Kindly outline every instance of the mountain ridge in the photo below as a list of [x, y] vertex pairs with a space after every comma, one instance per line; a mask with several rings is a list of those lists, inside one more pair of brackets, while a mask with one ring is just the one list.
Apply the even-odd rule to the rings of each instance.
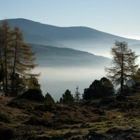
[[[7, 20], [12, 27], [17, 26], [20, 28], [24, 35], [25, 41], [27, 43], [37, 44], [49, 46], [54, 46], [66, 48], [71, 48], [88, 52], [98, 55], [108, 56], [110, 51], [111, 47], [113, 47], [115, 40], [122, 41], [127, 41], [130, 46], [132, 50], [134, 44], [140, 44], [140, 41], [138, 40], [130, 39], [114, 35], [100, 31], [87, 27], [82, 26], [66, 27], [61, 27], [55, 26], [29, 20], [21, 18], [16, 18], [18, 19], [7, 19]], [[2, 21], [1, 19], [0, 24]]]
[[[90, 27], [82, 26], [71, 26], [65, 27], [53, 25], [43, 23], [35, 21], [29, 20], [30, 19], [20, 18], [17, 18], [13, 19], [7, 19], [7, 20], [10, 24], [12, 26], [17, 26], [21, 27], [22, 30], [23, 26], [27, 29], [32, 26], [29, 25], [31, 25], [38, 26], [44, 29], [44, 28], [49, 27], [51, 28], [50, 31], [54, 31], [55, 29], [55, 31], [59, 29], [62, 30], [76, 29], [80, 31], [82, 29], [85, 31], [92, 32], [93, 32], [93, 31], [97, 33], [100, 32], [102, 34], [110, 35], [112, 36], [121, 38], [135, 41], [139, 41], [139, 40], [127, 38], [116, 35], [109, 33], [104, 32]], [[3, 20], [0, 20], [1, 23]]]
[[108, 64], [112, 61], [109, 58], [102, 56], [95, 55], [91, 53], [83, 51], [73, 49], [69, 48], [63, 48], [51, 46], [48, 46], [36, 44], [31, 44], [33, 52], [35, 52], [37, 58], [37, 62], [39, 65], [40, 66], [59, 66], [74, 66], [78, 67], [83, 66], [88, 66], [101, 67], [103, 64], [104, 62], [104, 65], [110, 65]]

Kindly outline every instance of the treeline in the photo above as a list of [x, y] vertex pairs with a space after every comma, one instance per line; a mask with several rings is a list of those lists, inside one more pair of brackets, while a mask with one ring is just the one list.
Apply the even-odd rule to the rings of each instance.
[[[22, 33], [18, 27], [11, 28], [7, 22], [8, 21], [4, 21], [0, 27], [0, 91], [6, 96], [16, 96], [20, 94], [29, 89], [39, 89], [40, 91], [40, 86], [37, 78], [40, 74], [31, 74], [32, 70], [37, 66], [34, 62], [35, 58], [35, 54], [32, 51], [30, 45], [24, 42], [24, 38]], [[70, 91], [67, 89], [58, 102], [63, 104], [67, 104], [76, 102], [80, 102], [82, 100], [89, 100], [102, 98], [114, 95], [115, 91], [113, 86], [116, 85], [120, 87], [118, 91], [121, 95], [125, 96], [131, 92], [136, 92], [137, 87], [140, 86], [140, 69], [138, 69], [138, 65], [135, 64], [135, 61], [138, 56], [130, 48], [129, 50], [126, 42], [122, 42], [116, 41], [115, 46], [111, 49], [112, 57], [112, 62], [113, 66], [109, 68], [105, 68], [108, 74], [107, 77], [108, 78], [104, 77], [99, 80], [95, 80], [89, 87], [85, 89], [83, 94], [81, 95], [77, 87], [74, 95], [72, 95]], [[45, 104], [52, 104], [56, 103], [48, 92], [45, 96]], [[131, 81], [131, 88], [127, 83]], [[133, 85], [132, 83], [133, 80]]]
[[25, 43], [24, 40], [23, 34], [22, 33], [18, 27], [11, 28], [8, 23], [7, 21], [3, 21], [2, 25], [0, 27], [0, 89], [2, 93], [6, 96], [15, 96], [30, 88], [34, 88], [35, 87], [40, 88], [37, 78], [38, 74], [32, 74], [31, 71], [34, 67], [35, 69], [36, 64], [34, 64], [35, 56], [31, 49], [31, 47], [30, 45]]
[[[122, 98], [123, 98], [128, 95], [133, 94], [140, 91], [140, 68], [137, 67], [139, 66], [135, 64], [135, 62], [138, 57], [132, 50], [128, 48], [128, 44], [125, 42], [121, 42], [117, 41], [116, 40], [115, 45], [111, 50], [112, 56], [112, 65], [110, 68], [106, 68], [108, 78], [104, 77], [99, 80], [96, 80], [89, 86], [90, 87], [85, 89], [83, 95], [82, 94], [81, 100], [87, 100], [100, 99], [106, 97], [113, 96], [115, 92], [116, 93]], [[65, 104], [74, 103], [76, 100], [69, 90], [65, 90], [67, 91], [62, 95], [62, 97], [59, 102]], [[115, 85], [119, 87], [117, 91], [114, 90]], [[80, 95], [78, 94], [77, 94], [78, 96]]]

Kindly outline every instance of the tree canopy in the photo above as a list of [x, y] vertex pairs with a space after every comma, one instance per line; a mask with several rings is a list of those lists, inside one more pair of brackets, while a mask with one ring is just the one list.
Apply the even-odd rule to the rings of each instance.
[[72, 94], [70, 93], [72, 92], [67, 89], [63, 95], [62, 94], [62, 98], [60, 98], [60, 103], [66, 104], [70, 104], [74, 102], [74, 98]]
[[51, 95], [48, 93], [45, 95], [45, 105], [46, 107], [50, 107], [55, 105], [55, 102]]
[[90, 88], [86, 88], [84, 91], [83, 98], [85, 100], [97, 99], [112, 95], [113, 95], [114, 91], [114, 88], [110, 80], [104, 77], [99, 80], [95, 80], [89, 87]]

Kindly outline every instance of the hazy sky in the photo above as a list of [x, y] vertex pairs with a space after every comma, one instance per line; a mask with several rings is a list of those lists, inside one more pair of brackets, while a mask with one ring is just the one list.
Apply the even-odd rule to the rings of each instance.
[[139, 38], [140, 40], [140, 0], [0, 0], [0, 19], [17, 18], [24, 18], [29, 19], [43, 23], [48, 24], [50, 24], [60, 26], [85, 26], [93, 28], [102, 31], [106, 32], [125, 37], [135, 38]]

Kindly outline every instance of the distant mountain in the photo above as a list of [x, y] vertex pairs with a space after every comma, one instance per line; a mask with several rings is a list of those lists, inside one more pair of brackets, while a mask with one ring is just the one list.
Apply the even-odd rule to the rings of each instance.
[[111, 60], [108, 58], [101, 56], [97, 56], [90, 53], [84, 52], [85, 51], [80, 51], [68, 48], [61, 48], [49, 46], [39, 45], [35, 44], [31, 44], [32, 46], [33, 51], [36, 53], [37, 61], [37, 62], [39, 65], [40, 66], [52, 66], [50, 67], [62, 66], [73, 67], [71, 66], [78, 67], [96, 67], [100, 68], [100, 67], [104, 68], [104, 66], [108, 66], [110, 64]]
[[[34, 71], [38, 73], [41, 72], [40, 81], [44, 93], [54, 93], [54, 97], [60, 97], [60, 94], [64, 92], [67, 88], [74, 93], [76, 85], [80, 86], [80, 91], [82, 94], [85, 87], [86, 87], [94, 80], [105, 76], [106, 74], [103, 67], [109, 67], [111, 60], [108, 58], [102, 56], [109, 56], [111, 48], [114, 44], [115, 40], [128, 42], [130, 48], [136, 52], [137, 56], [140, 51], [140, 40], [135, 40], [124, 38], [106, 33], [91, 28], [85, 27], [59, 27], [40, 23], [29, 20], [23, 19], [7, 19], [11, 27], [19, 26], [24, 35], [25, 42], [32, 45], [32, 49], [36, 54], [36, 62], [40, 65]], [[0, 20], [0, 25], [2, 22]]]
[[137, 55], [139, 53], [140, 55], [140, 41], [139, 44], [133, 44], [128, 46], [133, 49], [136, 53]]
[[[102, 55], [107, 56], [107, 54], [109, 54], [111, 46], [112, 47], [113, 47], [115, 40], [124, 41], [129, 42], [127, 43], [131, 46], [136, 44], [140, 44], [140, 41], [124, 38], [110, 34], [99, 31], [91, 28], [85, 27], [60, 27], [44, 24], [37, 22], [32, 21], [24, 19], [8, 19], [8, 21], [12, 27], [17, 26], [21, 29], [24, 35], [25, 39], [26, 42], [35, 44], [46, 45], [56, 46], [58, 47], [71, 48], [86, 51], [90, 52], [94, 54]], [[138, 48], [137, 46], [136, 50]], [[1, 20], [0, 22], [1, 24]]]

